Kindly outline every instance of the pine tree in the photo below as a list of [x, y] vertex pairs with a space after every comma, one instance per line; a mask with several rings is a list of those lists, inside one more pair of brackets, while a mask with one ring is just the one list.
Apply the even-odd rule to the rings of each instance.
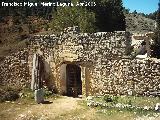
[[125, 17], [123, 11], [123, 9], [122, 0], [96, 0], [97, 5], [94, 10], [96, 14], [96, 26], [97, 26], [99, 30], [98, 31], [106, 32], [109, 31], [122, 31], [120, 30], [124, 31], [126, 27], [125, 24]]
[[157, 29], [156, 27], [157, 33], [157, 41], [160, 46], [160, 0], [159, 1], [159, 5], [158, 3], [159, 6], [157, 14], [156, 23], [157, 21]]
[[[92, 12], [83, 7], [71, 6], [69, 7], [57, 7], [56, 11], [53, 11], [53, 19], [50, 24], [50, 26], [53, 30], [58, 31], [62, 31], [64, 28], [68, 27], [79, 26], [79, 27], [82, 33], [83, 32], [94, 32], [95, 30], [95, 14]], [[77, 3], [77, 0], [73, 0], [72, 0], [73, 4], [76, 1]]]
[[152, 47], [152, 56], [158, 58], [160, 58], [160, 0], [158, 4], [159, 6], [156, 19], [156, 24], [155, 35], [153, 39], [154, 41], [154, 43]]

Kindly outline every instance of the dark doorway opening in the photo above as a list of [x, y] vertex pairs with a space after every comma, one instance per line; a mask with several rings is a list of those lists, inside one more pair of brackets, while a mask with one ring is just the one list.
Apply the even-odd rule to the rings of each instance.
[[82, 95], [82, 88], [81, 73], [81, 68], [79, 66], [72, 64], [67, 64], [66, 69], [66, 75], [67, 85], [66, 83], [67, 87], [67, 96], [78, 97], [78, 95]]

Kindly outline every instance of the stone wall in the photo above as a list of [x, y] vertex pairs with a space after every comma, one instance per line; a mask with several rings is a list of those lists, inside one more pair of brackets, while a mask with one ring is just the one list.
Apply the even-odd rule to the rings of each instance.
[[30, 83], [31, 74], [29, 73], [28, 58], [28, 50], [26, 49], [23, 50], [16, 53], [12, 53], [11, 55], [6, 57], [2, 63], [0, 65], [0, 85], [7, 86], [15, 87], [19, 88], [28, 87]]
[[[123, 31], [98, 33], [80, 33], [76, 31], [75, 31], [71, 28], [72, 29], [67, 29], [63, 32], [57, 35], [39, 35], [35, 36], [31, 39], [31, 43], [30, 47], [34, 52], [34, 49], [45, 58], [46, 64], [48, 64], [47, 70], [48, 69], [50, 69], [49, 75], [46, 76], [52, 76], [51, 81], [49, 82], [53, 81], [54, 85], [53, 87], [57, 89], [59, 93], [63, 93], [65, 92], [61, 90], [65, 87], [61, 85], [61, 81], [63, 81], [60, 76], [60, 70], [62, 65], [65, 64], [75, 64], [81, 67], [81, 71], [82, 75], [81, 75], [83, 90], [83, 94], [91, 94], [99, 92], [98, 88], [98, 84], [102, 83], [102, 79], [101, 70], [102, 68], [105, 73], [105, 79], [108, 79], [110, 70], [112, 66], [111, 63], [115, 60], [119, 60], [127, 57], [128, 48], [129, 46], [130, 40], [128, 36], [129, 35], [128, 33]], [[102, 84], [99, 86], [102, 87]]]
[[156, 92], [160, 90], [160, 60], [156, 59], [150, 59], [144, 59], [143, 60], [137, 59], [132, 60], [128, 59], [114, 60], [116, 61], [112, 62], [112, 66], [109, 73], [108, 78], [106, 78], [105, 71], [103, 68], [101, 71], [103, 75], [101, 77], [103, 78], [98, 82], [97, 82], [99, 86], [99, 93], [101, 93], [101, 95], [108, 94], [123, 94], [142, 95], [146, 95], [148, 91], [149, 92]]
[[[1, 72], [0, 77], [4, 83], [21, 84], [21, 81], [26, 81], [25, 86], [30, 82], [31, 76], [32, 65], [33, 55], [37, 53], [42, 56], [44, 61], [45, 67], [45, 77], [46, 85], [51, 89], [53, 89], [62, 94], [66, 92], [66, 84], [64, 80], [63, 81], [65, 75], [62, 75], [67, 64], [73, 64], [78, 65], [81, 69], [82, 91], [83, 95], [89, 95], [102, 94], [100, 95], [109, 94], [131, 94], [135, 95], [137, 94], [142, 95], [148, 91], [156, 91], [160, 90], [160, 79], [159, 81], [160, 73], [160, 61], [153, 59], [139, 60], [137, 59], [131, 60], [128, 55], [129, 53], [131, 40], [129, 34], [124, 31], [109, 32], [99, 33], [80, 33], [77, 28], [69, 28], [58, 34], [54, 35], [36, 35], [31, 38], [29, 48], [22, 56], [25, 56], [25, 59], [21, 59], [21, 57], [18, 57], [21, 53], [17, 53], [17, 56], [13, 56], [13, 60], [11, 56], [6, 59], [3, 65], [0, 65]], [[17, 63], [17, 68], [12, 65]], [[12, 68], [12, 71], [9, 70]], [[13, 70], [18, 69], [20, 70]]]

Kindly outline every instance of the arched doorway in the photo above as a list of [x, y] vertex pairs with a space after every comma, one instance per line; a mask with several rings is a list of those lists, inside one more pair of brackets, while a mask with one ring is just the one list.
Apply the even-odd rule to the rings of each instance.
[[72, 64], [67, 64], [66, 69], [66, 82], [67, 96], [79, 97], [78, 96], [78, 95], [82, 95], [82, 88], [81, 73], [81, 69], [78, 65]]

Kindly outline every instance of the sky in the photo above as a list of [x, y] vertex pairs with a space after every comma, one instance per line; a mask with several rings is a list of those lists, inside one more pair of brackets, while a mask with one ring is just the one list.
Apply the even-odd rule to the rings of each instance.
[[130, 12], [133, 12], [135, 9], [139, 14], [139, 12], [147, 14], [154, 12], [157, 10], [158, 10], [158, 4], [159, 0], [123, 0], [123, 5], [125, 8], [130, 9]]

